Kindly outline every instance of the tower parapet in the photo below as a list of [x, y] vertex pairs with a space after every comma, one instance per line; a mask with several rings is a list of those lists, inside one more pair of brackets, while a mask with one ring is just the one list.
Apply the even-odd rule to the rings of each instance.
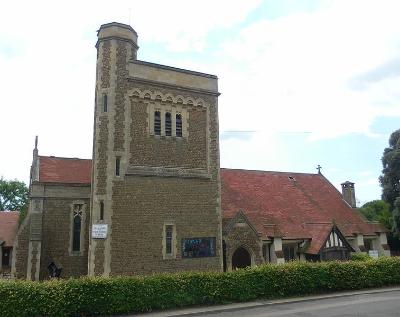
[[135, 30], [129, 25], [124, 24], [116, 22], [112, 22], [105, 24], [101, 25], [97, 33], [98, 39], [96, 46], [96, 48], [99, 48], [99, 43], [102, 41], [114, 39], [122, 40], [127, 42], [131, 44], [132, 50], [132, 59], [136, 59], [137, 55], [137, 51], [139, 47], [137, 43], [138, 36]]

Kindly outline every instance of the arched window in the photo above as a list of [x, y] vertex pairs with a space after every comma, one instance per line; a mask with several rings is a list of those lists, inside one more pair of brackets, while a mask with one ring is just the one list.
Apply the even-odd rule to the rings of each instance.
[[155, 111], [154, 116], [154, 134], [157, 135], [161, 135], [161, 115], [160, 111]]
[[79, 252], [81, 248], [81, 235], [82, 215], [82, 204], [76, 204], [75, 206], [74, 204], [73, 216], [72, 245], [72, 251], [77, 252]]
[[108, 111], [108, 98], [106, 94], [104, 94], [103, 97], [103, 111], [106, 112]]
[[176, 137], [182, 137], [182, 115], [180, 114], [176, 114]]
[[165, 132], [166, 136], [171, 136], [172, 134], [172, 130], [171, 117], [171, 113], [167, 112], [166, 111], [165, 118]]

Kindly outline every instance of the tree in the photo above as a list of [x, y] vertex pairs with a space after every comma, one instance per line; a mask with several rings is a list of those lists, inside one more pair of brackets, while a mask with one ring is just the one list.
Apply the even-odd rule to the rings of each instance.
[[385, 226], [388, 230], [392, 230], [393, 222], [392, 215], [390, 211], [390, 205], [382, 200], [374, 200], [363, 205], [359, 210], [366, 219], [370, 221], [375, 221], [379, 222]]
[[385, 148], [383, 153], [382, 160], [383, 167], [382, 174], [379, 179], [383, 190], [382, 193], [382, 199], [388, 203], [389, 203], [391, 211], [395, 208], [395, 201], [400, 195], [400, 129], [392, 133], [389, 139], [389, 147]]
[[6, 180], [1, 177], [0, 180], [0, 211], [21, 211], [25, 210], [28, 200], [28, 189], [24, 182], [21, 182], [17, 180]]
[[400, 229], [399, 231], [400, 225], [400, 197], [399, 197], [395, 200], [394, 204], [394, 208], [392, 214], [393, 214], [393, 218], [394, 226], [393, 225], [394, 230], [393, 230], [396, 235], [399, 236], [400, 236]]

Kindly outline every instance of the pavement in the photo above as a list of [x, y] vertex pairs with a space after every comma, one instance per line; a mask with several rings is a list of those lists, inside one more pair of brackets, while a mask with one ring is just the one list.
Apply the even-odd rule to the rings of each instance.
[[[148, 313], [129, 315], [124, 315], [125, 317], [129, 316], [142, 317], [153, 317], [194, 316], [221, 315], [231, 312], [229, 315], [237, 315], [246, 316], [250, 314], [244, 312], [247, 310], [254, 310], [258, 308], [266, 308], [286, 304], [303, 303], [350, 297], [360, 295], [375, 295], [393, 292], [400, 292], [400, 287], [389, 287], [387, 288], [369, 289], [353, 291], [337, 292], [328, 294], [308, 296], [270, 300], [260, 300], [242, 303], [235, 303], [223, 305], [201, 306], [169, 310], [159, 311]], [[396, 293], [396, 299], [398, 298], [397, 302], [400, 302], [400, 296]], [[282, 316], [284, 315], [280, 314], [278, 315]]]

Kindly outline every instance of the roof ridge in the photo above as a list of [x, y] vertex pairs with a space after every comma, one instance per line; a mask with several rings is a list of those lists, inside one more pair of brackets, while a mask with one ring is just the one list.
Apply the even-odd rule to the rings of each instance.
[[73, 157], [67, 157], [51, 156], [47, 156], [39, 155], [39, 158], [54, 158], [58, 159], [73, 160], [81, 160], [92, 161], [92, 159], [81, 158]]
[[233, 168], [225, 168], [221, 167], [220, 170], [237, 171], [253, 172], [270, 173], [290, 174], [298, 175], [309, 175], [316, 176], [321, 175], [323, 174], [314, 173], [296, 172], [275, 171], [257, 170], [251, 169]]
[[342, 200], [350, 209], [353, 209], [345, 200], [343, 197], [343, 195], [329, 180], [321, 173], [320, 175], [324, 178], [327, 183], [333, 188]]

